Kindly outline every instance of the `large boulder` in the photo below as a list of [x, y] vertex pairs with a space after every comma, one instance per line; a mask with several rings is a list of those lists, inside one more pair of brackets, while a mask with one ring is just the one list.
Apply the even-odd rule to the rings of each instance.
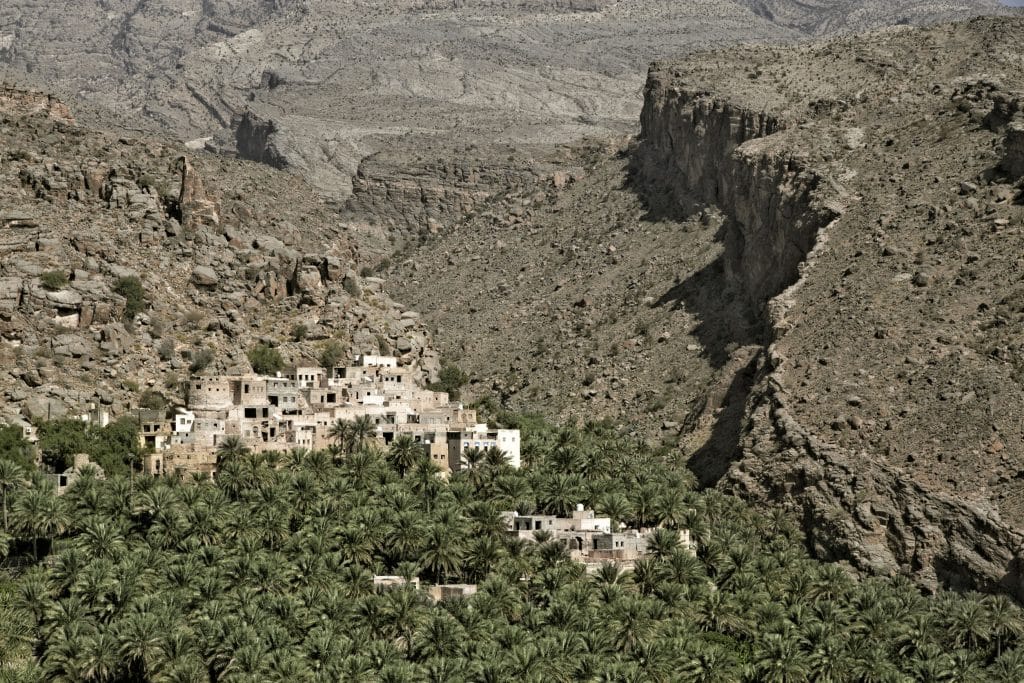
[[304, 266], [296, 273], [296, 287], [299, 292], [306, 293], [311, 293], [317, 290], [321, 287], [321, 277], [320, 270], [315, 266]]
[[17, 308], [20, 302], [22, 287], [22, 279], [14, 277], [5, 277], [0, 279], [0, 314], [9, 314], [14, 312]]
[[217, 273], [211, 267], [205, 266], [196, 266], [193, 270], [191, 277], [191, 281], [198, 286], [207, 287], [215, 286], [219, 280]]
[[51, 343], [52, 350], [55, 355], [70, 357], [76, 357], [88, 356], [90, 352], [90, 347], [86, 340], [81, 336], [74, 334], [64, 334], [55, 336]]

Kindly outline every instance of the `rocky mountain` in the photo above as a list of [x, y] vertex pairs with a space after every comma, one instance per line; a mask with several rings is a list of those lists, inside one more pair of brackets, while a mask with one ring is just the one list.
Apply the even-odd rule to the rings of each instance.
[[1022, 20], [983, 19], [921, 30], [905, 28], [793, 48], [757, 47], [708, 53], [689, 61], [656, 64], [648, 75], [640, 138], [634, 143], [566, 151], [561, 187], [550, 180], [528, 195], [506, 197], [395, 266], [395, 296], [429, 311], [441, 348], [474, 374], [481, 395], [494, 387], [511, 406], [533, 406], [568, 417], [627, 416], [639, 427], [675, 437], [701, 480], [754, 500], [784, 506], [798, 514], [817, 554], [882, 574], [906, 572], [925, 585], [998, 589], [1024, 596], [1020, 573], [1024, 423], [1024, 304], [1021, 300], [1024, 234], [1020, 143], [1024, 78], [1018, 46], [1024, 44]]
[[[9, 0], [0, 5], [0, 63], [13, 74], [28, 75], [43, 87], [118, 112], [122, 125], [156, 129], [300, 172], [316, 187], [338, 201], [346, 199], [361, 160], [374, 153], [401, 150], [412, 164], [425, 140], [457, 148], [471, 143], [528, 145], [570, 142], [586, 135], [632, 132], [639, 111], [644, 72], [650, 60], [738, 42], [793, 41], [810, 34], [861, 29], [902, 21], [915, 23], [1000, 11], [997, 0], [963, 2], [846, 0], [839, 2], [724, 0], [412, 0], [384, 3], [355, 0], [282, 0], [251, 2], [232, 0], [90, 0], [76, 3], [75, 11], [37, 0]], [[379, 163], [361, 169], [363, 175], [382, 168]]]
[[365, 2], [182, 0], [84, 3], [77, 15], [29, 0], [0, 5], [0, 58], [7, 72], [75, 97], [73, 109], [48, 95], [7, 87], [0, 96], [0, 368], [6, 418], [57, 416], [94, 399], [124, 411], [147, 387], [173, 395], [179, 380], [208, 348], [215, 367], [245, 366], [245, 351], [258, 341], [275, 344], [290, 358], [313, 357], [331, 338], [363, 350], [394, 351], [434, 372], [440, 352], [472, 374], [471, 395], [569, 420], [613, 417], [678, 449], [702, 483], [790, 510], [800, 519], [814, 553], [868, 572], [910, 575], [924, 585], [1006, 591], [1022, 598], [1024, 326], [1022, 295], [1024, 26], [1021, 19], [994, 18], [853, 36], [852, 30], [1003, 12], [997, 3], [575, 0]]
[[0, 413], [5, 421], [64, 416], [95, 402], [121, 414], [138, 404], [140, 392], [151, 390], [180, 401], [179, 383], [206, 358], [209, 368], [248, 367], [246, 352], [259, 341], [276, 346], [288, 360], [315, 359], [329, 339], [356, 350], [397, 352], [430, 372], [438, 363], [415, 313], [404, 310], [382, 293], [381, 280], [356, 273], [360, 249], [342, 230], [335, 216], [303, 180], [263, 165], [195, 153], [167, 140], [98, 132], [77, 124], [69, 108], [49, 95], [5, 87], [0, 93], [0, 275]]

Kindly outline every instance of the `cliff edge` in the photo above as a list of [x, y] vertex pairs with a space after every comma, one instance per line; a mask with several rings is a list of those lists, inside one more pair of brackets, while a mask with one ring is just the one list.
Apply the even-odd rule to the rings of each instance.
[[1024, 74], [1019, 48], [1024, 42], [1024, 21], [992, 18], [922, 29], [899, 29], [792, 49], [758, 48], [706, 54], [684, 64], [655, 64], [649, 74], [636, 165], [647, 202], [664, 214], [685, 214], [694, 201], [715, 206], [723, 213], [721, 278], [743, 292], [763, 323], [764, 345], [736, 432], [734, 449], [717, 451], [717, 461], [698, 463], [697, 476], [752, 500], [782, 504], [800, 515], [815, 554], [879, 574], [910, 574], [926, 586], [1002, 590], [1024, 598], [1021, 570], [1024, 478], [1024, 333], [1024, 217], [1018, 156]]

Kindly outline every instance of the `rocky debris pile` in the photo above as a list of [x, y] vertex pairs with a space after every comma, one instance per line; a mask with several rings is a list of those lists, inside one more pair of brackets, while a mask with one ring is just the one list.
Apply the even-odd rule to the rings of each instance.
[[311, 363], [330, 341], [357, 352], [392, 353], [421, 366], [427, 375], [439, 368], [429, 334], [416, 317], [383, 294], [380, 280], [357, 274], [359, 253], [322, 202], [301, 180], [257, 164], [183, 155], [177, 146], [158, 140], [120, 137], [79, 127], [36, 107], [0, 109], [0, 137], [6, 158], [0, 168], [0, 386], [3, 419], [60, 417], [100, 402], [117, 414], [138, 403], [141, 391], [156, 391], [172, 402], [180, 399], [184, 379], [201, 364], [213, 369], [247, 364], [245, 352], [259, 341], [278, 346], [287, 360]]
[[1008, 173], [1011, 178], [1016, 179], [1024, 177], [1024, 118], [1010, 122], [1007, 126], [1003, 143], [1004, 154], [1001, 166], [1004, 171]]
[[1003, 134], [1002, 149], [1002, 159], [998, 167], [1009, 176], [1010, 180], [1016, 180], [1024, 176], [1024, 92], [1006, 89], [1001, 83], [988, 77], [964, 78], [954, 89], [951, 100], [959, 110], [970, 115], [971, 119], [994, 132]]
[[[725, 359], [708, 351], [707, 340], [734, 326], [747, 327], [745, 305], [736, 292], [704, 280], [683, 283], [679, 274], [713, 268], [719, 249], [714, 240], [722, 217], [711, 210], [683, 220], [653, 218], [629, 179], [628, 146], [622, 141], [585, 143], [566, 151], [559, 168], [546, 183], [524, 196], [501, 196], [482, 205], [465, 222], [427, 241], [395, 264], [387, 283], [395, 297], [424, 312], [425, 321], [438, 330], [436, 341], [447, 357], [471, 374], [470, 398], [494, 396], [518, 411], [542, 409], [566, 420], [614, 417], [653, 437], [675, 440], [680, 431], [709, 420], [705, 412], [708, 391], [725, 398], [733, 375], [718, 368]], [[681, 303], [683, 299], [702, 299], [719, 314], [705, 332], [694, 313]], [[754, 339], [752, 329], [735, 337]]]
[[55, 121], [67, 124], [74, 124], [75, 122], [70, 110], [62, 101], [50, 94], [18, 88], [4, 83], [0, 83], [0, 111], [23, 116], [41, 114]]

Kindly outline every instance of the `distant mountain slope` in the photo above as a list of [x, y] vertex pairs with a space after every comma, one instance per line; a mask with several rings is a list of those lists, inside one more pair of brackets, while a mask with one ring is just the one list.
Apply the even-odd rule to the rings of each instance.
[[857, 29], [908, 20], [917, 22], [996, 11], [996, 0], [964, 2], [822, 2], [702, 0], [524, 0], [516, 2], [418, 0], [395, 3], [282, 0], [254, 3], [223, 0], [158, 0], [146, 2], [76, 2], [74, 13], [61, 5], [30, 0], [8, 0], [0, 5], [0, 63], [13, 72], [31, 75], [41, 86], [112, 109], [130, 126], [143, 119], [182, 139], [215, 136], [214, 148], [234, 149], [239, 118], [248, 111], [273, 124], [273, 132], [253, 142], [243, 131], [242, 147], [260, 159], [267, 157], [258, 147], [271, 144], [276, 155], [334, 198], [346, 197], [359, 159], [414, 132], [442, 140], [562, 143], [585, 135], [630, 130], [639, 111], [643, 72], [649, 60], [736, 42], [795, 40], [809, 33]]

